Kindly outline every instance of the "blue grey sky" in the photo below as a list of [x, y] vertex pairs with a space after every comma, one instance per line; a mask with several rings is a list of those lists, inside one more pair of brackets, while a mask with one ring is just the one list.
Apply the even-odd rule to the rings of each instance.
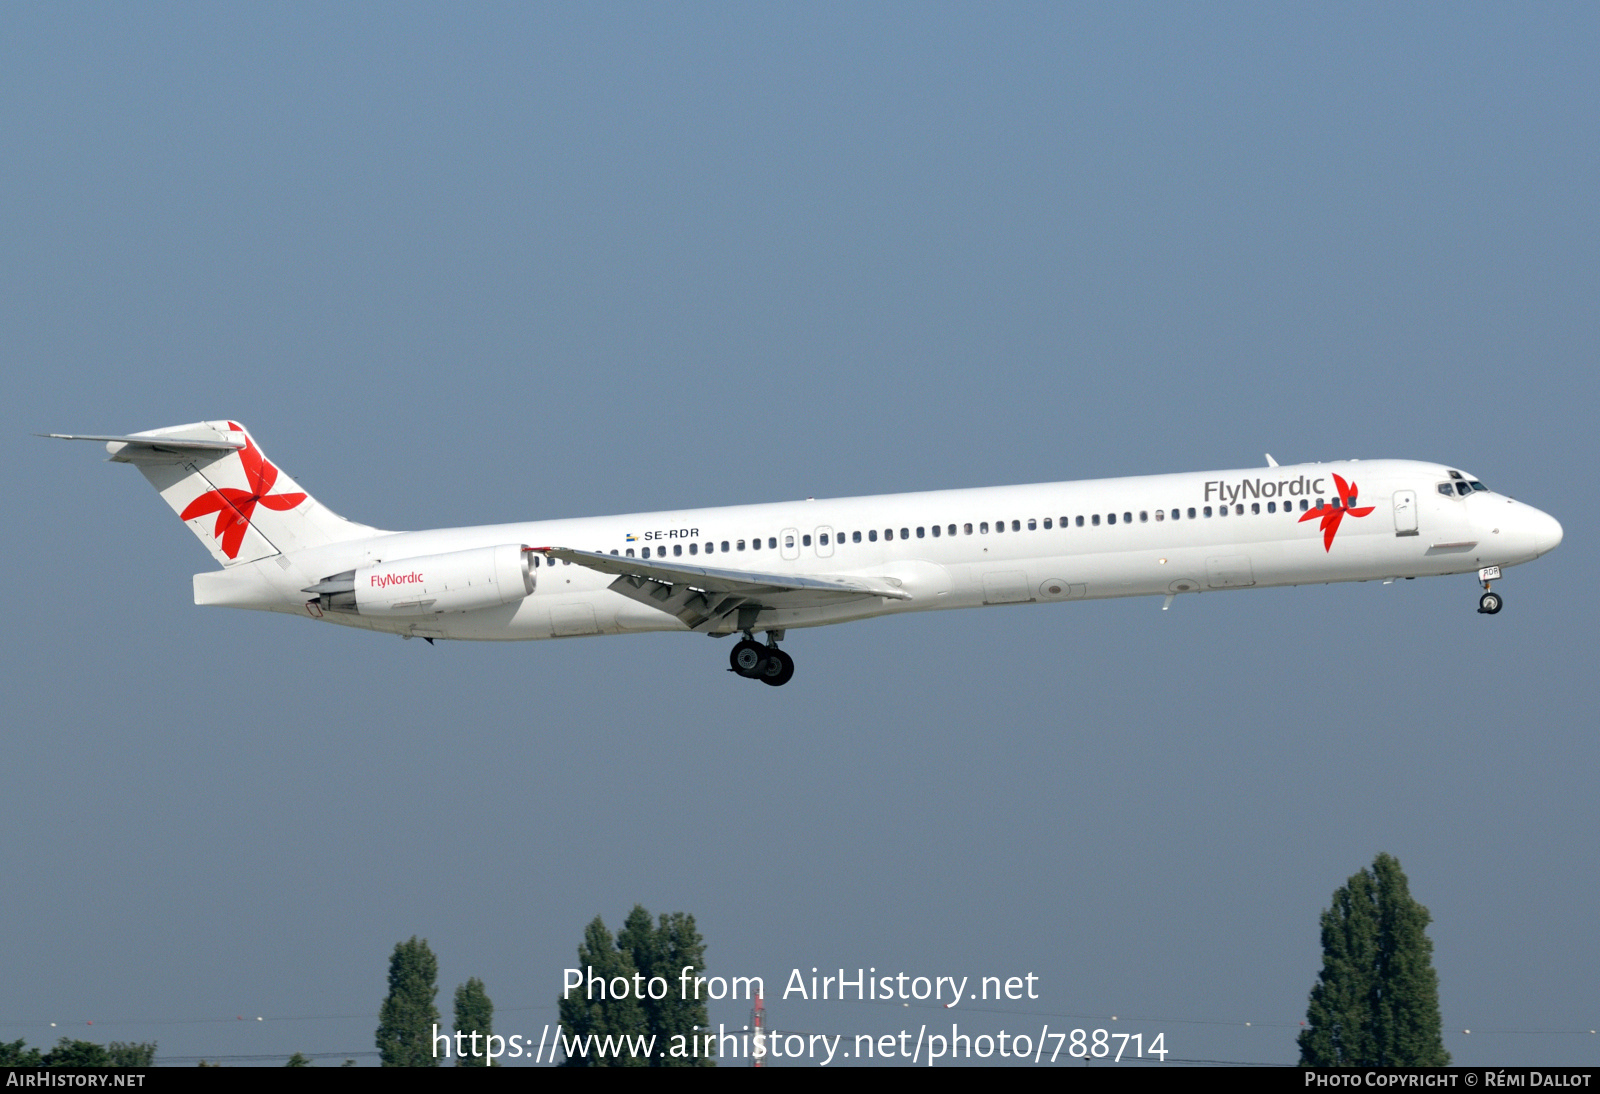
[[[1095, 1024], [1164, 1038], [1174, 1058], [1288, 1063], [1319, 963], [1318, 918], [1337, 886], [1382, 850], [1397, 855], [1432, 916], [1447, 1046], [1459, 1064], [1600, 1063], [1595, 666], [1592, 601], [1600, 270], [1600, 15], [1592, 5], [472, 5], [52, 5], [8, 6], [0, 42], [0, 418], [19, 618], [4, 643], [6, 718], [0, 1038], [158, 1040], [162, 1058], [370, 1052], [391, 947], [416, 933], [440, 954], [441, 1005], [469, 975], [484, 979], [502, 1032], [539, 1035], [590, 918], [617, 926], [633, 904], [696, 915], [713, 973], [766, 976], [774, 1026], [853, 1035], [959, 1022], [971, 1033]], [[406, 528], [1064, 479], [1362, 457], [1446, 460], [1563, 521], [1562, 548], [1505, 578], [1506, 611], [1482, 618], [1471, 577], [1215, 595], [946, 613], [792, 633], [793, 684], [757, 689], [725, 672], [726, 644], [686, 635], [434, 647], [292, 619], [192, 606], [190, 576], [210, 560], [135, 472], [34, 432], [120, 433], [224, 416], [245, 422], [272, 458], [334, 511], [386, 528]], [[1039, 976], [1039, 1000], [966, 1010], [781, 1000], [789, 970]], [[747, 1008], [723, 1003], [712, 1020], [743, 1025]]]

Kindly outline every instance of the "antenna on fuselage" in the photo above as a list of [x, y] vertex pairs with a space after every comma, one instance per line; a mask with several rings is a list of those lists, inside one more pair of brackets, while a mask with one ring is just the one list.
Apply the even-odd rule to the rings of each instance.
[[1274, 458], [1270, 453], [1264, 453], [1265, 457], [1269, 465], [1270, 466], [1275, 468], [1279, 466], [1278, 462]]

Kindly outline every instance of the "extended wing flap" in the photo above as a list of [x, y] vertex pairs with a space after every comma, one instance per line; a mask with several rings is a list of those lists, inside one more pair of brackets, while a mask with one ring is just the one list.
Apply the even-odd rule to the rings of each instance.
[[678, 618], [692, 629], [703, 629], [744, 605], [753, 603], [766, 607], [799, 607], [820, 606], [869, 597], [909, 600], [911, 595], [882, 579], [857, 576], [826, 577], [788, 575], [684, 565], [663, 560], [647, 560], [562, 548], [539, 548], [549, 558], [584, 566], [598, 572], [617, 575], [609, 589]]

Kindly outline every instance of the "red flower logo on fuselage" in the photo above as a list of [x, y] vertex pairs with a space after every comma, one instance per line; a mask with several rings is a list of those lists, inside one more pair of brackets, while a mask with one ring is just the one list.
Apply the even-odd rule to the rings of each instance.
[[1347, 515], [1358, 518], [1366, 516], [1373, 512], [1375, 507], [1353, 508], [1357, 495], [1356, 483], [1348, 483], [1336, 472], [1333, 476], [1339, 495], [1338, 503], [1331, 507], [1321, 507], [1308, 511], [1299, 518], [1299, 522], [1320, 518], [1325, 550], [1331, 552], [1331, 545], [1343, 519]]
[[[279, 470], [263, 457], [247, 436], [245, 445], [238, 453], [249, 489], [220, 488], [209, 491], [191, 502], [180, 514], [180, 519], [186, 521], [214, 512], [218, 514], [214, 536], [220, 539], [222, 552], [230, 559], [236, 558], [255, 508], [259, 504], [276, 511], [285, 511], [293, 508], [306, 499], [307, 495], [301, 492], [273, 495], [269, 492], [279, 476]], [[243, 432], [238, 423], [229, 422], [230, 429]]]

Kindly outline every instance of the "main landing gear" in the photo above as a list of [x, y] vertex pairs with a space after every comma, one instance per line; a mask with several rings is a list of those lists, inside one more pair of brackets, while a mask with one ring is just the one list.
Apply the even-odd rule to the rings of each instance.
[[793, 658], [777, 647], [776, 642], [783, 637], [783, 631], [767, 631], [769, 642], [764, 645], [754, 640], [751, 632], [746, 630], [744, 639], [735, 645], [730, 652], [730, 670], [746, 678], [758, 679], [771, 686], [781, 686], [791, 679], [795, 670]]
[[1501, 595], [1490, 591], [1490, 582], [1500, 576], [1500, 568], [1496, 566], [1480, 570], [1478, 575], [1485, 591], [1480, 598], [1478, 612], [1482, 614], [1494, 615], [1499, 613], [1504, 605]]

